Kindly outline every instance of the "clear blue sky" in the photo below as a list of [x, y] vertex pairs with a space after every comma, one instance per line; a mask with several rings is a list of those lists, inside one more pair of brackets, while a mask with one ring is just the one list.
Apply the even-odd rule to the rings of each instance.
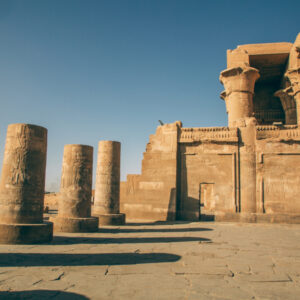
[[48, 129], [48, 150], [46, 186], [48, 190], [59, 187], [63, 149], [64, 144], [78, 143], [94, 146], [94, 160], [96, 160], [97, 144], [100, 139], [119, 140], [122, 144], [122, 162], [121, 166], [122, 180], [127, 174], [140, 172], [142, 157], [149, 135], [155, 132], [159, 119], [165, 122], [182, 121], [185, 127], [224, 126], [227, 122], [224, 102], [218, 97], [223, 88], [218, 79], [220, 71], [226, 68], [226, 49], [233, 49], [240, 44], [272, 42], [293, 42], [300, 29], [300, 1], [260, 1], [140, 0], [19, 0], [0, 0], [0, 159], [2, 163], [7, 124], [13, 123], [29, 123], [41, 125]]

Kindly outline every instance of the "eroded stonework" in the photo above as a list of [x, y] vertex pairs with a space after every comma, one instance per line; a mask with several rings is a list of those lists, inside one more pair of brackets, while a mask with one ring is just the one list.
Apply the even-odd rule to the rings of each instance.
[[120, 142], [114, 141], [100, 141], [98, 145], [98, 154], [96, 178], [94, 203], [93, 210], [93, 215], [99, 217], [99, 225], [121, 225], [125, 223], [125, 214], [120, 213], [120, 158], [121, 146]]
[[235, 50], [227, 50], [227, 69], [221, 72], [220, 80], [226, 89], [220, 95], [225, 102], [228, 115], [228, 127], [198, 128], [184, 128], [180, 121], [158, 127], [155, 135], [151, 135], [142, 163], [142, 173], [138, 175], [127, 175], [127, 181], [121, 183], [121, 211], [126, 213], [128, 220], [194, 220], [205, 219], [259, 222], [300, 222], [300, 202], [298, 196], [300, 192], [300, 36], [299, 33], [294, 44], [288, 43], [256, 44], [238, 46]]
[[15, 244], [38, 243], [47, 242], [52, 239], [53, 230], [52, 223], [43, 222], [44, 192], [47, 144], [47, 129], [39, 126], [28, 124], [12, 124], [8, 126], [1, 178], [0, 183], [0, 243]]
[[97, 231], [98, 227], [98, 218], [91, 217], [92, 176], [93, 156], [93, 147], [86, 145], [71, 144], [69, 145], [65, 145], [64, 150], [62, 171], [61, 184], [59, 196], [58, 211], [58, 216], [51, 219], [54, 223], [54, 230], [62, 232], [90, 232]]

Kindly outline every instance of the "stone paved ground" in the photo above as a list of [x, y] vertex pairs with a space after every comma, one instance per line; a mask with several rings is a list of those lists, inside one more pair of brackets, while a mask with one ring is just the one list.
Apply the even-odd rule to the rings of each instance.
[[93, 234], [57, 234], [51, 245], [0, 245], [0, 299], [150, 299], [300, 299], [300, 225], [211, 223], [177, 223], [172, 224], [133, 225], [116, 228], [104, 228]]

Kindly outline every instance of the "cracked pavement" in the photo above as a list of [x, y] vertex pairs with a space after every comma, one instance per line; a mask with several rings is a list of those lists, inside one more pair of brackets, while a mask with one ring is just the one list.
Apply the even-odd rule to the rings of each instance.
[[178, 222], [177, 223], [133, 224], [120, 227], [103, 227], [96, 233], [76, 234], [56, 233], [52, 243], [40, 245], [0, 245], [0, 299], [300, 299], [300, 225], [223, 223], [197, 222], [198, 223]]

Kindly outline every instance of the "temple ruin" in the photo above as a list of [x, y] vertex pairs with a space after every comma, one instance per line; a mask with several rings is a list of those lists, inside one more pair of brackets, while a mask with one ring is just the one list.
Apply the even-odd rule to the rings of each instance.
[[121, 183], [121, 211], [127, 214], [127, 220], [149, 220], [153, 221], [180, 220], [210, 220], [262, 222], [279, 222], [300, 223], [300, 202], [298, 198], [300, 189], [300, 33], [294, 43], [278, 43], [242, 45], [233, 50], [227, 50], [227, 69], [221, 72], [220, 79], [225, 88], [220, 97], [225, 101], [228, 118], [228, 127], [196, 128], [185, 128], [180, 121], [158, 127], [155, 134], [150, 136], [142, 162], [142, 171], [140, 175], [127, 175], [127, 181]]

